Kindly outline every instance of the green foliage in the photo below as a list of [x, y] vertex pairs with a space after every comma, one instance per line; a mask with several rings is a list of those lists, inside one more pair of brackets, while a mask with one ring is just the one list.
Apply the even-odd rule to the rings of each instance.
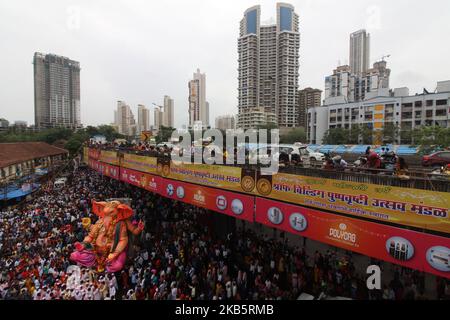
[[280, 136], [280, 142], [284, 144], [292, 144], [297, 142], [306, 143], [307, 139], [307, 136], [304, 128], [295, 128], [285, 135]]
[[259, 129], [264, 129], [268, 130], [277, 129], [279, 128], [277, 124], [273, 123], [266, 123], [268, 124], [260, 125], [256, 128]]
[[363, 144], [373, 144], [373, 130], [368, 127], [363, 125], [359, 126], [355, 125], [349, 129], [341, 128], [337, 128], [329, 129], [326, 133], [323, 139], [322, 143], [327, 144], [336, 145], [355, 144], [359, 144], [359, 140], [361, 139]]
[[161, 126], [157, 136], [155, 137], [156, 143], [168, 142], [172, 136], [172, 132], [176, 130], [175, 128], [169, 127]]
[[104, 135], [108, 141], [112, 141], [118, 138], [122, 138], [123, 136], [117, 133], [113, 127], [106, 125], [102, 125], [98, 127], [87, 126], [87, 128], [74, 131], [66, 128], [54, 128], [45, 130], [38, 132], [20, 132], [14, 129], [4, 133], [0, 134], [0, 143], [9, 142], [31, 142], [40, 141], [52, 144], [61, 141], [66, 141], [65, 147], [72, 155], [78, 152], [84, 142], [96, 135]]
[[348, 129], [340, 128], [332, 128], [327, 131], [323, 139], [323, 143], [325, 144], [338, 145], [345, 144], [347, 143], [349, 139], [349, 135], [350, 131]]
[[432, 146], [436, 148], [445, 148], [450, 146], [450, 128], [444, 128], [436, 126], [426, 126], [424, 127], [416, 128], [414, 131], [410, 132], [410, 135], [415, 144], [424, 147], [428, 147]]
[[382, 133], [383, 139], [383, 141], [385, 144], [394, 143], [398, 140], [395, 138], [397, 138], [400, 132], [400, 130], [398, 126], [393, 123], [385, 123]]

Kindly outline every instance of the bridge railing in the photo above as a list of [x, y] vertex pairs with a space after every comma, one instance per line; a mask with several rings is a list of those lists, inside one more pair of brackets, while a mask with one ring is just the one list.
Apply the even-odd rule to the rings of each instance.
[[[277, 172], [307, 176], [361, 183], [367, 183], [385, 186], [419, 189], [442, 192], [450, 192], [450, 177], [445, 175], [437, 175], [422, 170], [412, 171], [408, 172], [408, 177], [402, 177], [391, 174], [393, 171], [350, 167], [343, 171], [333, 170], [327, 170], [320, 168], [321, 163], [312, 163], [310, 164], [294, 165], [280, 166]], [[140, 151], [123, 148], [101, 148], [102, 150], [115, 151], [120, 155], [125, 153], [160, 158], [170, 158], [170, 154], [162, 154], [155, 151]], [[234, 166], [245, 168], [260, 169], [264, 166], [258, 165], [243, 165], [234, 164]]]

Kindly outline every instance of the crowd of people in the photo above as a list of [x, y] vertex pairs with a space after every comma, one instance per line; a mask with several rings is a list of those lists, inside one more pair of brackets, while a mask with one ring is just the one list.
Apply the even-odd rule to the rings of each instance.
[[[50, 181], [31, 201], [0, 212], [0, 299], [48, 300], [53, 299], [76, 300], [245, 300], [296, 299], [302, 292], [317, 296], [340, 296], [356, 299], [381, 299], [390, 300], [413, 299], [425, 299], [425, 274], [410, 270], [398, 270], [390, 283], [381, 290], [368, 291], [364, 276], [357, 273], [351, 255], [341, 256], [333, 249], [308, 255], [306, 244], [291, 245], [285, 240], [276, 240], [248, 230], [235, 230], [221, 234], [210, 221], [218, 215], [202, 209], [161, 197], [141, 189], [101, 176], [87, 168], [79, 168], [68, 177], [65, 185], [56, 191]], [[134, 210], [133, 219], [145, 221], [145, 231], [131, 240], [131, 254], [124, 269], [116, 273], [103, 274], [91, 269], [74, 266], [69, 257], [77, 241], [82, 241], [86, 233], [81, 218], [97, 219], [91, 212], [91, 200], [101, 201], [111, 198], [131, 198], [131, 205]], [[444, 279], [436, 277], [436, 299], [448, 299], [450, 295], [450, 283]]]
[[[351, 165], [343, 159], [341, 155], [333, 155], [327, 154], [324, 163], [320, 166], [325, 170], [330, 170], [343, 171], [352, 169], [359, 171], [363, 170], [373, 174], [393, 174], [404, 179], [408, 179], [409, 169], [407, 164], [405, 158], [397, 156], [393, 151], [383, 147], [380, 153], [375, 152], [372, 148], [368, 147], [365, 153], [360, 157]], [[186, 151], [175, 146], [166, 144], [154, 145], [147, 142], [103, 143], [90, 142], [88, 146], [92, 148], [97, 148], [107, 150], [114, 150], [124, 152], [131, 152], [143, 155], [158, 157], [159, 156], [165, 156], [169, 157], [175, 153], [182, 158], [187, 151], [193, 159], [196, 148], [203, 155], [204, 148], [208, 148], [208, 146], [198, 147], [193, 147]], [[305, 166], [300, 155], [295, 153], [288, 154], [285, 147], [280, 150], [278, 160], [280, 167], [301, 166]], [[225, 163], [228, 156], [233, 153], [233, 159], [237, 160], [241, 149], [237, 147], [230, 150], [225, 148], [221, 151], [220, 148], [211, 148], [211, 158], [214, 158], [217, 153], [221, 153], [223, 157], [222, 162]], [[243, 155], [248, 164], [251, 151], [243, 146], [244, 150]], [[308, 164], [317, 167], [316, 163]], [[269, 155], [270, 157], [270, 148], [268, 148]]]

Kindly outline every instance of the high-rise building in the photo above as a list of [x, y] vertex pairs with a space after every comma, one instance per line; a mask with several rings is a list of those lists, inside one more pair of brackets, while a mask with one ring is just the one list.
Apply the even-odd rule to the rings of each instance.
[[295, 13], [293, 5], [282, 3], [277, 3], [277, 20], [276, 24], [261, 25], [260, 19], [261, 13], [260, 6], [251, 7], [245, 12], [240, 24], [240, 36], [238, 40], [238, 62], [239, 66], [238, 107], [239, 114], [248, 113], [248, 109], [262, 108], [276, 114], [277, 120], [280, 127], [296, 127], [298, 120], [298, 105], [297, 101], [300, 39], [299, 26], [299, 16]]
[[203, 127], [207, 127], [209, 124], [209, 108], [208, 104], [206, 100], [206, 75], [201, 73], [199, 68], [193, 76], [193, 80], [189, 81], [188, 85], [189, 89], [189, 124], [191, 128], [195, 123], [202, 122]]
[[117, 101], [117, 110], [115, 116], [117, 113], [116, 120], [116, 124], [118, 128], [118, 133], [128, 136], [135, 136], [137, 133], [137, 128], [134, 116], [131, 110], [129, 105], [122, 101]]
[[321, 95], [322, 91], [318, 89], [308, 88], [299, 91], [298, 101], [299, 105], [298, 122], [298, 126], [301, 127], [306, 128], [307, 124], [307, 110], [313, 107], [317, 107], [321, 105]]
[[215, 122], [215, 128], [221, 130], [235, 129], [236, 127], [236, 120], [234, 115], [224, 115], [222, 116], [216, 117]]
[[383, 60], [374, 63], [372, 68], [369, 69], [370, 45], [369, 46], [370, 39], [363, 29], [351, 35], [350, 48], [350, 65], [338, 66], [333, 72], [333, 74], [325, 78], [325, 95], [324, 104], [327, 105], [331, 104], [357, 102], [367, 100], [377, 96], [388, 94], [389, 88], [389, 80], [391, 70], [387, 68], [387, 62]]
[[150, 130], [150, 110], [143, 105], [138, 105], [138, 122], [137, 133], [139, 134], [143, 132], [144, 131], [146, 131]]
[[163, 120], [162, 125], [163, 125], [167, 127], [174, 127], [174, 101], [171, 97], [166, 95], [165, 97], [164, 95], [164, 105]]
[[45, 54], [36, 52], [33, 59], [34, 69], [34, 90], [35, 112], [35, 128], [50, 128], [54, 127], [81, 128], [80, 111], [80, 66], [79, 62], [71, 60], [68, 58], [51, 54]]
[[161, 126], [164, 126], [164, 112], [158, 107], [154, 109], [154, 128], [158, 131], [160, 130]]
[[205, 113], [205, 123], [208, 128], [210, 125], [210, 107], [209, 102], [206, 102]]
[[355, 32], [350, 35], [350, 66], [352, 73], [358, 75], [364, 73], [369, 69], [370, 59], [370, 34], [367, 33], [366, 30], [360, 30]]

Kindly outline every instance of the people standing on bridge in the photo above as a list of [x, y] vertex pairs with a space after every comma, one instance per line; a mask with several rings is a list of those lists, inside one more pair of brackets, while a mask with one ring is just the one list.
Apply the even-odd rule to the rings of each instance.
[[381, 169], [381, 159], [379, 155], [374, 151], [369, 151], [369, 153], [367, 159], [367, 165], [369, 169], [374, 169], [370, 171], [374, 174], [376, 174], [379, 172], [377, 171]]
[[408, 166], [405, 159], [402, 157], [398, 157], [396, 162], [395, 169], [395, 176], [400, 177], [398, 178], [407, 180], [411, 177], [409, 177], [409, 173]]
[[336, 171], [344, 171], [347, 167], [347, 162], [339, 155], [332, 158], [333, 166]]

